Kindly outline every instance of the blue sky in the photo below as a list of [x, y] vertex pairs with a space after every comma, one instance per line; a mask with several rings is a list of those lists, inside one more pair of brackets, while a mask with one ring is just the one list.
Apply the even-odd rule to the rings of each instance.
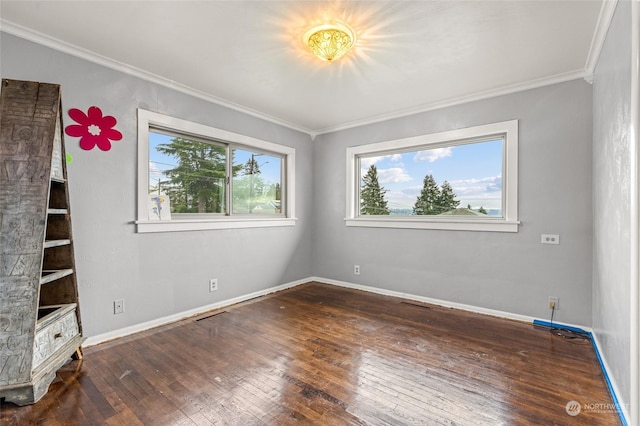
[[[162, 171], [174, 168], [176, 164], [176, 159], [170, 156], [165, 155], [155, 149], [160, 144], [169, 143], [175, 137], [153, 132], [149, 132], [149, 164], [150, 186], [156, 186], [158, 179], [168, 180]], [[267, 184], [280, 183], [281, 164], [282, 158], [263, 154], [259, 154], [255, 153], [254, 157], [258, 164], [263, 181]], [[235, 150], [235, 164], [245, 164], [251, 156], [252, 152], [241, 150]]]
[[472, 208], [501, 209], [502, 197], [502, 139], [483, 142], [479, 142], [450, 147], [440, 148], [381, 156], [361, 157], [361, 178], [372, 164], [376, 165], [380, 185], [388, 190], [386, 197], [390, 209], [411, 209], [423, 185], [424, 176], [431, 174], [440, 186], [447, 179], [460, 201], [460, 207], [466, 207], [469, 203]]
[[[365, 174], [371, 163], [377, 166], [380, 185], [388, 190], [386, 198], [391, 209], [411, 209], [422, 187], [424, 177], [429, 174], [433, 175], [439, 186], [446, 180], [450, 183], [462, 208], [469, 204], [475, 209], [481, 207], [501, 210], [502, 194], [502, 140], [494, 140], [449, 147], [379, 156], [361, 158], [361, 177]], [[175, 159], [159, 152], [155, 149], [157, 145], [170, 142], [174, 137], [150, 132], [149, 137], [149, 158], [150, 184], [155, 187], [158, 179], [167, 180], [162, 171], [175, 167]], [[263, 154], [256, 158], [265, 184], [280, 182], [280, 158]], [[236, 150], [235, 159], [236, 164], [245, 164], [251, 155], [250, 151]]]

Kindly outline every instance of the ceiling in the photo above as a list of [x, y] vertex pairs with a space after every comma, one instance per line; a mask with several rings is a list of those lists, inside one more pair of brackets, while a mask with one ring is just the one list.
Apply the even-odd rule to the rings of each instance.
[[[579, 78], [590, 78], [616, 3], [611, 1], [455, 1], [241, 1], [20, 1], [0, 0], [1, 30], [266, 119], [313, 135], [319, 134], [458, 103]], [[330, 64], [318, 60], [302, 45], [302, 35], [309, 26], [327, 19], [339, 19], [348, 23], [357, 33], [356, 47], [340, 60]]]

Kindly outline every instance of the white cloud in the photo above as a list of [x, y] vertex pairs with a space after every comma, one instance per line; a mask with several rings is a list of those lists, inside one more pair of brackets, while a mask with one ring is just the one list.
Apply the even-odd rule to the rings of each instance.
[[445, 147], [443, 148], [439, 148], [421, 151], [417, 152], [413, 159], [415, 161], [426, 161], [432, 163], [439, 159], [448, 157], [452, 156], [453, 152], [452, 147]]
[[383, 156], [380, 156], [376, 157], [364, 157], [360, 159], [360, 163], [362, 168], [366, 170], [372, 165], [380, 161], [384, 158]]
[[463, 180], [456, 180], [449, 182], [456, 193], [461, 195], [471, 193], [494, 193], [502, 190], [502, 175], [497, 176], [481, 178], [475, 178]]
[[474, 208], [481, 207], [499, 209], [501, 205], [502, 195], [502, 175], [498, 176], [460, 180], [455, 180], [450, 183], [462, 205], [470, 204]]
[[402, 154], [393, 154], [391, 155], [380, 156], [370, 157], [364, 157], [360, 159], [362, 169], [367, 169], [373, 164], [375, 164], [385, 159], [389, 159], [393, 162], [397, 162], [402, 160]]
[[378, 179], [381, 184], [386, 183], [390, 183], [405, 182], [413, 180], [412, 179], [403, 168], [397, 167], [396, 168], [378, 169]]

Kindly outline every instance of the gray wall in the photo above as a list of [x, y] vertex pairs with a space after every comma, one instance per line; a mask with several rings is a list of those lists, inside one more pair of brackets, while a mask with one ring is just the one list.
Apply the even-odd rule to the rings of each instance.
[[[548, 318], [547, 296], [560, 297], [557, 321], [591, 326], [592, 205], [591, 200], [591, 86], [581, 80], [471, 103], [317, 137], [313, 143], [304, 135], [5, 34], [2, 36], [2, 77], [62, 83], [64, 107], [85, 109], [94, 104], [119, 120], [118, 127], [126, 136], [108, 152], [80, 150], [75, 139], [67, 138], [68, 149], [75, 158], [69, 169], [82, 312], [87, 336], [102, 333], [310, 276], [317, 276], [540, 318]], [[518, 233], [345, 228], [345, 147], [501, 121], [520, 119], [519, 207], [522, 224]], [[297, 148], [297, 227], [289, 228], [146, 234], [134, 233], [136, 174], [135, 108], [139, 106]], [[112, 300], [124, 297], [128, 312], [117, 316], [112, 315]], [[560, 234], [560, 246], [540, 244], [540, 233]], [[209, 277], [219, 277], [221, 290], [209, 294], [206, 283]], [[356, 278], [352, 272], [354, 263], [361, 264], [362, 274]]]
[[[125, 136], [110, 152], [80, 150], [76, 138], [67, 138], [67, 150], [74, 158], [69, 171], [82, 317], [86, 336], [92, 336], [312, 276], [321, 277], [540, 318], [548, 318], [547, 296], [560, 297], [559, 321], [593, 327], [623, 403], [630, 403], [630, 239], [630, 174], [631, 24], [630, 2], [619, 2], [596, 72], [593, 90], [585, 81], [575, 81], [448, 108], [321, 136], [312, 143], [308, 136], [3, 33], [0, 50], [1, 77], [63, 84], [63, 109], [97, 106], [118, 119], [117, 127]], [[521, 226], [517, 234], [480, 232], [362, 228], [345, 228], [345, 147], [509, 120], [520, 119], [519, 205]], [[296, 210], [299, 221], [295, 227], [146, 234], [136, 234], [132, 222], [136, 216], [136, 111], [137, 106], [297, 148]], [[561, 245], [540, 245], [540, 233], [560, 234]], [[126, 299], [126, 314], [113, 316], [113, 299]], [[207, 292], [207, 280], [214, 276], [221, 280], [218, 293]], [[361, 265], [361, 276], [353, 276], [353, 264]]]
[[[68, 168], [73, 227], [82, 316], [85, 335], [92, 336], [305, 278], [311, 275], [311, 210], [312, 161], [311, 140], [309, 136], [169, 89], [2, 33], [0, 62], [3, 78], [30, 80], [61, 84], [66, 124], [73, 122], [65, 113], [71, 107], [85, 111], [94, 104], [119, 120], [116, 128], [124, 134], [123, 140], [114, 142], [111, 151], [81, 151], [77, 138], [66, 137], [67, 150], [74, 158]], [[136, 111], [139, 107], [296, 148], [296, 214], [299, 219], [295, 227], [144, 234], [135, 234], [137, 157]], [[114, 299], [125, 299], [126, 313], [113, 316]], [[219, 291], [212, 294], [208, 291], [208, 278], [219, 278]]]
[[594, 202], [593, 325], [594, 332], [600, 344], [600, 349], [610, 368], [611, 378], [617, 386], [621, 401], [628, 409], [630, 400], [630, 372], [631, 308], [630, 304], [632, 260], [630, 254], [631, 192], [635, 187], [631, 181], [631, 133], [632, 127], [630, 106], [632, 93], [631, 88], [632, 53], [631, 48], [631, 2], [620, 1], [618, 5], [596, 68], [593, 93], [594, 128], [593, 133], [593, 198]]
[[[313, 145], [315, 222], [314, 227], [314, 275], [337, 280], [545, 319], [549, 319], [548, 296], [558, 296], [561, 301], [556, 320], [586, 326], [591, 325], [591, 263], [592, 259], [591, 144], [592, 119], [591, 102], [592, 87], [586, 82], [579, 80], [443, 109], [318, 137]], [[503, 121], [519, 119], [519, 211], [522, 224], [518, 233], [359, 228], [345, 228], [345, 147]], [[560, 234], [561, 245], [542, 245], [539, 238], [542, 233]], [[353, 275], [353, 264], [361, 265], [361, 276]]]

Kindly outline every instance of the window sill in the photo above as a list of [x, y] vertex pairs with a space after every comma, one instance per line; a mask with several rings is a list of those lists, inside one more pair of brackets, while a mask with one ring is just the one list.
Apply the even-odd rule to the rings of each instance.
[[438, 220], [434, 219], [428, 220], [409, 217], [400, 217], [392, 219], [388, 217], [367, 217], [349, 218], [345, 219], [346, 226], [351, 227], [367, 227], [411, 229], [455, 230], [472, 231], [505, 232], [518, 232], [519, 221], [507, 221], [502, 219], [460, 220]]
[[296, 218], [237, 218], [231, 219], [227, 218], [221, 219], [189, 219], [158, 221], [135, 221], [137, 228], [137, 233], [172, 232], [183, 231], [195, 231], [221, 229], [258, 228], [267, 227], [278, 227], [295, 226]]

